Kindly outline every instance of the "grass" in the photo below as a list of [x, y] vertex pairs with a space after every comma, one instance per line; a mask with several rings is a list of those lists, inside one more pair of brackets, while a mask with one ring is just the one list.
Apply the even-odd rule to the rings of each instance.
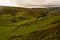
[[[8, 14], [5, 13], [5, 14], [3, 14], [0, 16], [0, 40], [9, 40], [9, 38], [14, 36], [19, 36], [19, 35], [27, 35], [28, 34], [36, 31], [42, 31], [42, 30], [45, 30], [51, 27], [50, 25], [51, 25], [51, 23], [55, 22], [56, 21], [60, 20], [60, 16], [53, 16], [53, 15], [51, 16], [49, 15], [38, 18], [34, 16], [35, 14], [34, 15], [31, 15], [30, 13], [27, 12], [17, 12], [15, 15], [15, 16], [12, 16], [12, 14], [9, 13]], [[12, 22], [12, 19], [17, 20], [16, 22]], [[19, 19], [19, 17], [22, 17], [26, 19]], [[53, 27], [53, 24], [52, 24], [52, 27]], [[36, 14], [38, 14], [37, 12]], [[22, 25], [21, 27], [20, 25]], [[14, 32], [13, 30], [15, 30]], [[39, 15], [36, 15], [39, 16]], [[20, 40], [20, 39], [17, 39]], [[24, 40], [26, 40], [24, 39]], [[49, 13], [50, 14], [50, 13]], [[22, 27], [22, 28], [21, 28]], [[16, 28], [17, 28], [17, 29]], [[16, 30], [15, 29], [16, 29]], [[51, 35], [52, 36], [52, 35]], [[45, 39], [45, 38], [44, 38]]]

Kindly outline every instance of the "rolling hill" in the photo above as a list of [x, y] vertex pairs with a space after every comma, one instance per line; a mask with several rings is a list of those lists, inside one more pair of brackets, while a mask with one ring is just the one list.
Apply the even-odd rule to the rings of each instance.
[[0, 40], [60, 40], [60, 10], [59, 9], [57, 10], [56, 11], [57, 7], [56, 9], [50, 8], [28, 8], [30, 9], [26, 8], [18, 8], [14, 7], [16, 8], [10, 7], [1, 7], [3, 8], [0, 7], [1, 8], [0, 11]]

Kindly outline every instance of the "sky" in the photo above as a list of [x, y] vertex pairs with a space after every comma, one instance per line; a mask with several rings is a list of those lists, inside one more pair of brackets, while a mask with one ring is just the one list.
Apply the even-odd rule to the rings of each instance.
[[[39, 7], [44, 7], [54, 5], [60, 5], [60, 0], [0, 0], [0, 6], [11, 6], [20, 7], [33, 8], [38, 8], [36, 7], [40, 8]], [[44, 6], [42, 6], [42, 5], [43, 5]]]

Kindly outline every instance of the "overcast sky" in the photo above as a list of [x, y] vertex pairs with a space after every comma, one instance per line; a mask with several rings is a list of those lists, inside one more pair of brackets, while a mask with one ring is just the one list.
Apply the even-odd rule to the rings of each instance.
[[[29, 7], [31, 8], [34, 7], [41, 7], [39, 6], [43, 7], [40, 5], [60, 5], [60, 0], [0, 0], [0, 5], [5, 6], [13, 6], [26, 7], [30, 8]], [[35, 6], [36, 5], [38, 6]]]

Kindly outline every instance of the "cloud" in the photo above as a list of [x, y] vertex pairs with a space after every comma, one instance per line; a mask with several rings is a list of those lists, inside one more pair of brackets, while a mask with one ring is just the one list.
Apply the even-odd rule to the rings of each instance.
[[51, 6], [49, 7], [55, 6], [59, 6], [60, 4], [60, 0], [0, 0], [0, 5], [6, 6], [10, 6], [21, 7], [31, 8], [35, 8], [36, 6], [36, 8], [39, 7], [37, 8], [42, 7], [47, 7]]

